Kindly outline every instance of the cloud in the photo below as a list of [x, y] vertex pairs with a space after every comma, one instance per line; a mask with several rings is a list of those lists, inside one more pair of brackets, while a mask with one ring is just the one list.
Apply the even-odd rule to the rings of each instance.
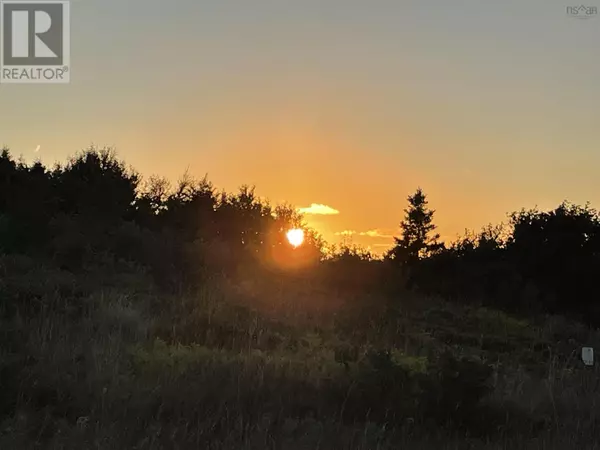
[[316, 215], [336, 215], [340, 213], [339, 211], [327, 205], [319, 204], [312, 203], [309, 207], [303, 207], [297, 208], [297, 211], [303, 214]]
[[333, 233], [337, 236], [351, 236], [355, 234], [357, 234], [357, 232], [353, 230], [344, 230], [344, 231]]
[[369, 231], [359, 233], [360, 236], [364, 236], [376, 238], [389, 238], [393, 237], [393, 235], [384, 233], [377, 229], [372, 229], [374, 230], [367, 230]]
[[389, 234], [378, 229], [373, 229], [366, 231], [359, 232], [352, 230], [345, 230], [333, 233], [337, 236], [353, 236], [355, 235], [364, 237], [375, 238], [391, 238], [395, 236], [389, 232]]

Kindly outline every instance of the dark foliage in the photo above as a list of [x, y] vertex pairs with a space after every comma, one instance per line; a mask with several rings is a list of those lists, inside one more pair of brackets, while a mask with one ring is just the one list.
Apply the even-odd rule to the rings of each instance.
[[[441, 243], [425, 193], [420, 188], [410, 197], [395, 245], [382, 261], [358, 246], [343, 245], [326, 253], [324, 242], [290, 204], [273, 206], [256, 194], [254, 187], [244, 185], [236, 193], [218, 192], [206, 177], [198, 181], [187, 174], [173, 187], [164, 178], [152, 177], [145, 182], [110, 151], [91, 148], [50, 171], [39, 162], [29, 165], [15, 160], [6, 149], [0, 155], [0, 378], [5, 393], [0, 398], [0, 418], [18, 427], [22, 411], [33, 411], [25, 431], [42, 447], [46, 438], [61, 439], [61, 425], [82, 438], [89, 419], [130, 448], [153, 448], [150, 441], [138, 447], [139, 439], [153, 425], [165, 430], [159, 441], [176, 429], [193, 438], [195, 448], [239, 432], [243, 443], [248, 425], [259, 429], [268, 420], [267, 434], [281, 433], [287, 421], [332, 420], [342, 428], [373, 423], [383, 430], [457, 431], [486, 438], [519, 422], [525, 435], [549, 423], [557, 424], [561, 404], [541, 405], [539, 413], [492, 401], [492, 377], [497, 384], [501, 367], [488, 364], [511, 352], [526, 365], [541, 351], [546, 359], [551, 344], [529, 335], [526, 324], [502, 314], [490, 319], [482, 305], [526, 314], [551, 312], [569, 314], [590, 323], [600, 324], [600, 309], [594, 300], [594, 281], [600, 277], [600, 217], [594, 209], [563, 203], [552, 211], [525, 210], [511, 214], [508, 225], [491, 226], [446, 245]], [[554, 348], [566, 374], [574, 346], [570, 329]], [[429, 310], [426, 302], [435, 296], [469, 305], [451, 307], [473, 313], [474, 319], [444, 307]], [[305, 231], [304, 243], [296, 249], [287, 241], [286, 232], [297, 227]], [[483, 333], [472, 320], [501, 328], [502, 333]], [[582, 404], [578, 412], [592, 424], [589, 413], [595, 406]], [[285, 314], [300, 304], [292, 327]], [[463, 349], [468, 348], [478, 356], [467, 359]], [[589, 338], [580, 328], [579, 343]], [[540, 371], [549, 370], [545, 358]]]
[[[479, 233], [470, 233], [448, 245], [441, 244], [425, 192], [419, 189], [409, 197], [399, 237], [383, 263], [359, 247], [346, 245], [325, 257], [324, 244], [318, 235], [304, 225], [302, 218], [290, 205], [272, 206], [257, 196], [253, 187], [243, 185], [237, 193], [218, 192], [206, 177], [198, 181], [186, 173], [173, 189], [167, 180], [155, 176], [142, 183], [139, 175], [118, 160], [113, 150], [92, 148], [70, 159], [65, 166], [48, 170], [39, 162], [29, 165], [16, 161], [5, 148], [0, 156], [0, 248], [4, 252], [38, 254], [52, 259], [65, 269], [76, 271], [101, 261], [124, 260], [146, 267], [160, 285], [169, 290], [179, 290], [197, 285], [208, 276], [235, 275], [242, 271], [300, 270], [321, 261], [321, 275], [340, 290], [350, 293], [376, 289], [391, 292], [408, 286], [452, 300], [492, 306], [523, 313], [540, 312], [569, 313], [593, 323], [600, 322], [600, 308], [594, 300], [594, 282], [600, 275], [600, 219], [597, 211], [565, 202], [552, 211], [524, 210], [511, 214], [508, 225], [488, 226]], [[294, 227], [304, 228], [306, 235], [305, 244], [295, 250], [287, 241], [285, 232]]]
[[[101, 261], [127, 260], [147, 267], [161, 286], [171, 290], [199, 284], [209, 273], [234, 274], [241, 268], [256, 265], [262, 267], [278, 267], [278, 260], [295, 261], [299, 267], [317, 263], [322, 255], [323, 243], [317, 234], [305, 226], [302, 219], [293, 208], [283, 205], [274, 208], [256, 195], [253, 187], [242, 186], [237, 194], [218, 193], [208, 179], [195, 180], [186, 173], [173, 190], [166, 179], [154, 177], [141, 184], [139, 175], [118, 160], [113, 150], [92, 148], [70, 159], [64, 167], [58, 166], [49, 172], [40, 162], [31, 166], [15, 161], [6, 148], [0, 156], [0, 249], [5, 252], [37, 254], [53, 259], [66, 269], [77, 271]], [[295, 249], [286, 241], [285, 232], [294, 226], [305, 229], [306, 239], [301, 249]]]
[[439, 253], [420, 261], [417, 270], [418, 284], [423, 290], [457, 300], [497, 307], [516, 312], [529, 313], [549, 312], [570, 314], [589, 323], [600, 324], [600, 310], [594, 296], [594, 285], [600, 274], [600, 218], [597, 212], [587, 206], [581, 207], [565, 202], [552, 211], [525, 210], [511, 214], [508, 227], [488, 227], [478, 234], [465, 237]]

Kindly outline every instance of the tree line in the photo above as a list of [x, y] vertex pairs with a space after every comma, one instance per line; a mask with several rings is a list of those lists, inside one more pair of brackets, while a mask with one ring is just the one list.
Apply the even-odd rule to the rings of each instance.
[[433, 219], [435, 211], [430, 208], [425, 194], [419, 188], [415, 194], [408, 197], [408, 207], [400, 225], [401, 235], [395, 239], [395, 245], [386, 255], [386, 259], [397, 268], [402, 270], [409, 285], [424, 292], [453, 300], [500, 308], [514, 312], [529, 313], [545, 312], [572, 315], [585, 322], [597, 325], [600, 321], [600, 303], [597, 299], [596, 288], [600, 273], [600, 214], [588, 204], [581, 206], [565, 201], [552, 210], [525, 209], [509, 214], [507, 223], [486, 226], [479, 232], [468, 231], [460, 238], [449, 244], [440, 242]]
[[[258, 197], [253, 187], [244, 185], [235, 193], [219, 192], [206, 177], [198, 180], [186, 174], [174, 185], [158, 175], [145, 180], [134, 170], [118, 159], [113, 150], [92, 148], [71, 157], [66, 164], [48, 168], [38, 161], [30, 165], [15, 159], [7, 148], [0, 153], [0, 252], [30, 254], [49, 259], [67, 270], [82, 270], [102, 263], [116, 267], [120, 264], [137, 264], [151, 272], [160, 286], [169, 289], [201, 283], [206, 277], [259, 270], [263, 273], [301, 271], [315, 276], [325, 274], [342, 288], [375, 290], [412, 289], [451, 300], [490, 306], [521, 313], [551, 312], [575, 315], [590, 323], [600, 323], [600, 310], [595, 299], [595, 285], [600, 276], [600, 215], [588, 205], [580, 206], [564, 202], [551, 211], [523, 210], [510, 214], [508, 223], [488, 226], [479, 232], [470, 232], [451, 243], [441, 242], [426, 195], [421, 188], [407, 198], [408, 204], [394, 244], [381, 262], [359, 246], [329, 247], [319, 234], [307, 226], [302, 216], [290, 205], [273, 205]], [[303, 228], [306, 236], [304, 244], [294, 249], [287, 241], [285, 234], [290, 228]]]

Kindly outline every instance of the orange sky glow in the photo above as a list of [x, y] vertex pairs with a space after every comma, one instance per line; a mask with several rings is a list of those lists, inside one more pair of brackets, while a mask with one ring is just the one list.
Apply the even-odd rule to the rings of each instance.
[[186, 171], [201, 179], [206, 173], [217, 188], [233, 192], [243, 184], [256, 185], [256, 193], [274, 203], [286, 202], [304, 210], [307, 222], [332, 243], [348, 239], [379, 252], [391, 246], [406, 205], [406, 198], [420, 186], [428, 196], [441, 236], [448, 241], [465, 231], [506, 220], [506, 214], [524, 207], [554, 208], [563, 200], [600, 207], [600, 154], [598, 150], [600, 106], [599, 18], [582, 21], [566, 17], [564, 1], [552, 0], [485, 2], [317, 0], [292, 1], [258, 0], [251, 2], [184, 0], [166, 9], [164, 0], [128, 0], [126, 9], [121, 0], [73, 0], [71, 84], [65, 85], [0, 85], [0, 142], [29, 162], [39, 158], [49, 166], [92, 144], [115, 147], [119, 156], [147, 177], [155, 173], [175, 181]]

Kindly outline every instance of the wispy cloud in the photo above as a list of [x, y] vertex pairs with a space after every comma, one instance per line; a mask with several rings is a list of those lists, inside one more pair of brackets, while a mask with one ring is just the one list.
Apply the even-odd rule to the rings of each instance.
[[[337, 236], [358, 236], [372, 238], [392, 239], [394, 236], [392, 231], [383, 231], [377, 228], [372, 230], [362, 231], [348, 230], [338, 231], [334, 233]], [[375, 244], [378, 245], [389, 245], [387, 244]]]
[[343, 230], [345, 231], [336, 232], [335, 235], [338, 236], [351, 236], [357, 234], [357, 232], [353, 230]]
[[297, 208], [297, 211], [303, 214], [316, 215], [336, 215], [340, 213], [339, 211], [327, 205], [319, 204], [312, 203], [309, 207], [303, 207]]
[[392, 238], [394, 235], [389, 232], [384, 232], [378, 229], [372, 229], [365, 231], [360, 232], [353, 230], [345, 230], [335, 233], [336, 236], [358, 236], [374, 238]]
[[378, 229], [373, 229], [363, 232], [359, 233], [360, 236], [364, 236], [376, 238], [390, 238], [394, 235], [383, 232]]

